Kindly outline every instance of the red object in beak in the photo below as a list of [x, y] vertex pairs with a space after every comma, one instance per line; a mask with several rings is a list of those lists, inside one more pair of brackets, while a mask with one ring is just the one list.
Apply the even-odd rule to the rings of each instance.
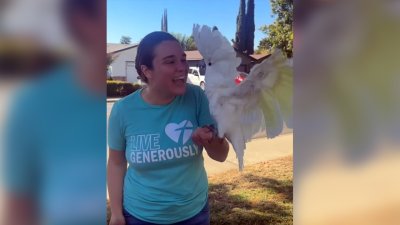
[[245, 76], [241, 74], [239, 74], [235, 79], [236, 86], [237, 85], [239, 85], [245, 78]]

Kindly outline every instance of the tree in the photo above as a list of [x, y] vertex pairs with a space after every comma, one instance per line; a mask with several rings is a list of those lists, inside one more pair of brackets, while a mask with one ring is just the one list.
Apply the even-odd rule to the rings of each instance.
[[285, 52], [288, 57], [292, 57], [293, 52], [293, 31], [292, 27], [293, 19], [293, 0], [270, 0], [271, 4], [272, 12], [276, 15], [276, 19], [273, 24], [267, 26], [266, 24], [259, 29], [262, 31], [268, 36], [261, 40], [258, 47], [258, 50], [271, 50], [274, 48], [280, 48]]
[[168, 26], [167, 15], [167, 11], [165, 8], [165, 17], [164, 21], [165, 25], [165, 32], [168, 32]]
[[197, 48], [195, 44], [193, 36], [191, 36], [187, 37], [187, 36], [180, 33], [171, 33], [178, 41], [185, 52], [186, 51], [197, 50]]
[[234, 44], [236, 49], [241, 52], [245, 52], [246, 50], [246, 25], [245, 4], [245, 0], [240, 0], [240, 5], [238, 14], [237, 19], [237, 30], [236, 32]]
[[161, 21], [161, 31], [168, 32], [168, 28], [167, 15], [167, 11], [165, 8], [164, 11]]
[[112, 76], [112, 67], [111, 65], [115, 60], [118, 56], [119, 55], [107, 54], [106, 61], [106, 67], [107, 79], [109, 80], [113, 80], [111, 74]]
[[193, 36], [191, 36], [187, 39], [185, 47], [185, 51], [188, 51], [197, 50], [197, 47], [194, 40]]
[[[254, 18], [254, 0], [247, 0], [247, 7], [246, 7], [245, 0], [241, 0], [240, 5], [239, 12], [237, 18], [237, 29], [235, 37], [234, 44], [235, 48], [239, 51], [246, 54], [254, 54], [254, 33], [255, 29]], [[247, 8], [247, 12], [246, 13], [246, 8]]]
[[257, 49], [255, 52], [255, 54], [269, 54], [270, 53], [269, 50], [265, 49]]
[[254, 9], [255, 5], [254, 4], [254, 0], [248, 0], [247, 3], [246, 22], [246, 46], [246, 53], [249, 54], [253, 54], [254, 52], [254, 34], [255, 30], [254, 13]]
[[120, 40], [120, 43], [123, 44], [131, 44], [131, 37], [129, 36], [122, 36]]

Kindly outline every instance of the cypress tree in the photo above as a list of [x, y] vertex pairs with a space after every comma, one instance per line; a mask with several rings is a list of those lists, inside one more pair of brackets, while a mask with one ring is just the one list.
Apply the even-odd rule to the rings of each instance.
[[168, 28], [167, 17], [167, 11], [165, 8], [164, 11], [161, 21], [161, 31], [168, 32]]
[[240, 4], [239, 11], [237, 18], [237, 29], [235, 37], [235, 46], [240, 52], [244, 52], [246, 49], [246, 24], [245, 5], [245, 0], [240, 0]]
[[167, 15], [167, 11], [165, 8], [165, 15], [164, 13], [165, 17], [164, 21], [165, 23], [165, 32], [168, 32], [168, 28]]
[[246, 53], [249, 54], [253, 54], [254, 52], [254, 34], [255, 30], [254, 13], [255, 3], [254, 5], [254, 0], [248, 0], [247, 3], [246, 22], [246, 36], [247, 34], [246, 41]]
[[164, 31], [164, 16], [162, 16], [161, 21], [161, 31]]

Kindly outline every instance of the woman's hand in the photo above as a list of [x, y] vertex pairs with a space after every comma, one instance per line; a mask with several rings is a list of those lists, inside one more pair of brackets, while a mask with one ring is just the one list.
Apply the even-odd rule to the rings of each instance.
[[111, 214], [111, 216], [110, 220], [109, 225], [126, 225], [125, 219], [123, 215], [122, 214], [120, 215], [115, 215]]
[[229, 146], [225, 138], [219, 138], [214, 134], [214, 130], [211, 128], [206, 126], [204, 127], [200, 127], [195, 130], [192, 135], [192, 139], [195, 144], [199, 146], [203, 146], [207, 152], [210, 158], [211, 158], [217, 161], [222, 162], [226, 160], [228, 154], [229, 148]]
[[206, 146], [212, 141], [213, 137], [213, 132], [210, 128], [206, 127], [199, 127], [194, 131], [192, 135], [192, 139], [195, 144], [199, 146]]

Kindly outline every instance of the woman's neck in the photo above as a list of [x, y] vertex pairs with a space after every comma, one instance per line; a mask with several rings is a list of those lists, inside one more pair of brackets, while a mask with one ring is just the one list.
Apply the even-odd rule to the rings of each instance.
[[149, 86], [147, 86], [143, 89], [142, 94], [142, 96], [145, 102], [146, 102], [153, 105], [165, 105], [170, 103], [174, 100], [176, 96], [170, 95], [165, 94], [160, 92]]

